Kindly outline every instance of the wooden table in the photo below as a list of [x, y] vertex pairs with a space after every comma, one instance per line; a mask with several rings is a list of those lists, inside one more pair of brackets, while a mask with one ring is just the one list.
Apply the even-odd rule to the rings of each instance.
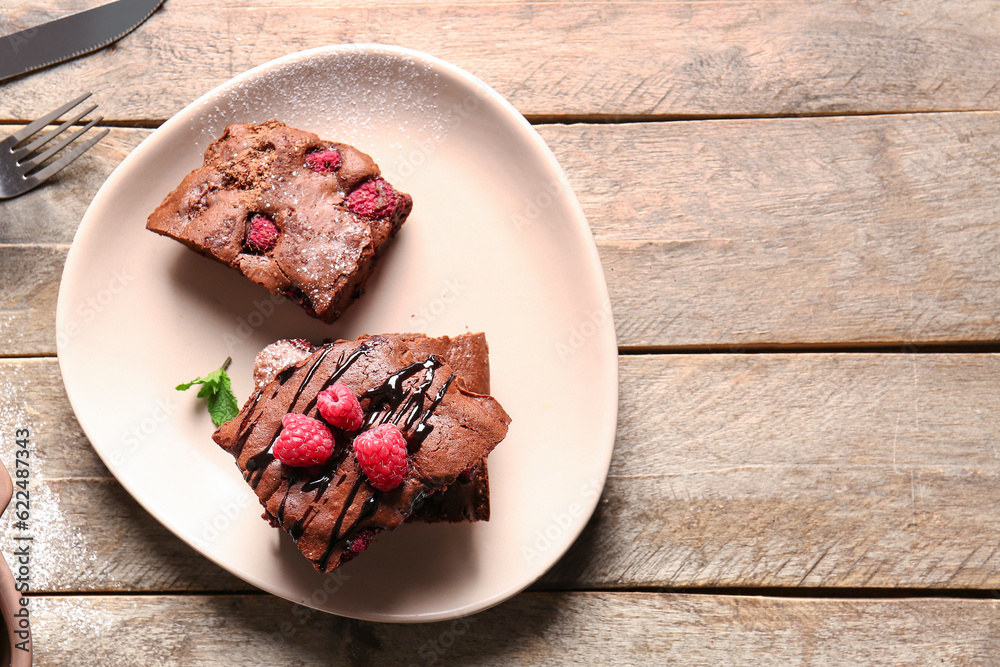
[[[877, 1], [787, 0], [565, 2], [402, 0], [392, 3], [169, 0], [146, 24], [111, 48], [0, 86], [0, 136], [84, 90], [93, 90], [113, 132], [56, 182], [0, 206], [0, 458], [13, 466], [16, 428], [29, 428], [32, 471], [31, 615], [37, 665], [576, 664], [998, 664], [1000, 658], [1000, 355], [1000, 3], [978, 0]], [[55, 359], [54, 307], [64, 258], [86, 207], [113, 168], [158, 125], [206, 90], [257, 64], [309, 46], [365, 41], [399, 44], [440, 56], [486, 80], [533, 122], [568, 174], [594, 231], [611, 293], [620, 349], [620, 419], [614, 459], [598, 510], [569, 554], [528, 591], [489, 611], [455, 622], [397, 627], [304, 612], [227, 574], [173, 536], [137, 505], [102, 465], [73, 418]], [[100, 2], [1, 0], [0, 35]], [[11, 562], [13, 518], [6, 516], [0, 548]]]

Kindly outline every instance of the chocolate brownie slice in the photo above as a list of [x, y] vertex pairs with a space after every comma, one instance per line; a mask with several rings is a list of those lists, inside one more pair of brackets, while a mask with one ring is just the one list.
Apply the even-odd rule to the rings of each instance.
[[[409, 521], [435, 522], [488, 521], [490, 516], [488, 461], [484, 458], [441, 492], [433, 494], [409, 517]], [[483, 333], [468, 333], [453, 337], [430, 338], [411, 334], [401, 335], [418, 354], [435, 355], [443, 359], [454, 369], [458, 383], [470, 392], [485, 395], [490, 393], [489, 357], [488, 346]], [[318, 347], [303, 339], [284, 339], [268, 345], [256, 357], [253, 372], [255, 390], [261, 390], [280, 373], [309, 357]]]
[[[457, 369], [433, 351], [441, 346], [449, 347], [448, 339], [434, 339], [412, 334], [391, 334], [325, 344], [297, 363], [281, 371], [263, 387], [256, 389], [237, 417], [221, 427], [212, 438], [236, 458], [237, 465], [265, 508], [265, 517], [288, 532], [302, 552], [320, 572], [332, 570], [366, 548], [376, 533], [394, 528], [423, 510], [426, 504], [464, 477], [471, 483], [480, 464], [506, 434], [510, 419], [494, 398], [471, 391], [458, 379]], [[324, 465], [310, 469], [285, 465], [276, 459], [271, 450], [282, 429], [281, 420], [288, 412], [317, 417], [317, 395], [335, 382], [345, 384], [359, 397], [365, 419], [361, 432], [387, 422], [397, 424], [407, 443], [408, 470], [399, 486], [383, 492], [371, 485], [356, 458], [351, 443], [356, 434], [331, 428], [335, 442], [334, 453]]]
[[388, 240], [398, 231], [412, 209], [412, 200], [380, 177], [380, 169], [369, 156], [346, 144], [322, 140], [316, 135], [273, 120], [256, 125], [243, 123], [229, 125], [222, 136], [206, 149], [203, 166], [190, 173], [148, 218], [146, 228], [182, 242], [197, 251], [233, 267], [274, 294], [282, 294], [302, 305], [306, 312], [326, 322], [333, 322], [363, 291], [364, 284]]

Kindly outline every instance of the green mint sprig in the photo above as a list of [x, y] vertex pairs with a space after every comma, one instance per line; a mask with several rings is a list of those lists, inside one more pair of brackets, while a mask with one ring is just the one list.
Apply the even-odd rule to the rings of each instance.
[[205, 376], [177, 386], [175, 390], [184, 391], [197, 384], [202, 385], [197, 397], [207, 399], [207, 406], [213, 422], [217, 427], [235, 418], [239, 412], [239, 406], [236, 398], [231, 389], [231, 381], [226, 371], [231, 362], [231, 358], [227, 358], [225, 362], [220, 368]]

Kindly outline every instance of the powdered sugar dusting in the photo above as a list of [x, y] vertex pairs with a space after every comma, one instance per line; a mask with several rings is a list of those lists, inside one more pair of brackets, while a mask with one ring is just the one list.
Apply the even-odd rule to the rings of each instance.
[[438, 143], [449, 128], [451, 110], [442, 108], [440, 103], [443, 84], [438, 73], [430, 63], [388, 51], [354, 49], [316, 52], [286, 61], [232, 82], [222, 91], [202, 101], [197, 108], [190, 128], [199, 138], [199, 147], [203, 149], [221, 134], [226, 125], [233, 122], [259, 122], [274, 118], [293, 126], [312, 131], [327, 139], [356, 145], [371, 153], [387, 173], [393, 173], [413, 149]]
[[[30, 590], [51, 589], [64, 584], [75, 573], [88, 568], [97, 560], [98, 552], [78, 526], [81, 522], [73, 515], [81, 510], [61, 495], [63, 491], [71, 493], [74, 482], [46, 478], [49, 471], [40, 443], [59, 431], [47, 415], [33, 407], [34, 399], [30, 391], [39, 391], [40, 378], [29, 366], [45, 362], [27, 360], [4, 365], [0, 379], [0, 432], [4, 446], [3, 461], [15, 482], [27, 480], [27, 488], [14, 488], [22, 494], [14, 500], [23, 500], [25, 490], [28, 495], [27, 521], [19, 528], [15, 527], [15, 509], [24, 509], [11, 504], [0, 523], [0, 550], [13, 569], [13, 545], [25, 543], [15, 541], [15, 536], [21, 538], [30, 537]], [[15, 435], [18, 429], [28, 429], [27, 463], [28, 478], [18, 477], [15, 459]]]
[[254, 367], [254, 376], [255, 386], [257, 390], [261, 389], [272, 380], [282, 371], [309, 356], [313, 350], [303, 342], [288, 340], [280, 340], [265, 347], [256, 357]]
[[[42, 482], [32, 485], [31, 522], [33, 527], [30, 532], [34, 535], [31, 576], [33, 589], [52, 589], [65, 584], [67, 578], [74, 579], [79, 572], [91, 570], [98, 559], [98, 549], [90, 543], [90, 539], [79, 527], [81, 521], [76, 516], [82, 508], [74, 507], [63, 498], [55, 484]], [[106, 587], [107, 581], [100, 585]]]
[[[0, 534], [0, 544], [7, 545], [21, 544], [14, 540], [15, 535], [22, 538], [30, 536], [30, 569], [29, 584], [31, 590], [57, 589], [66, 585], [69, 580], [79, 587], [81, 582], [76, 581], [77, 573], [93, 569], [93, 565], [98, 561], [98, 551], [79, 527], [79, 520], [74, 518], [74, 513], [79, 512], [81, 508], [63, 507], [58, 482], [47, 482], [34, 478], [29, 484], [30, 510], [27, 531], [15, 531], [12, 520], [5, 519]], [[13, 562], [12, 548], [4, 547], [2, 551], [9, 566], [14, 570], [17, 564]]]
[[32, 478], [44, 479], [48, 470], [43, 450], [37, 447], [38, 437], [45, 434], [50, 425], [50, 417], [31, 406], [34, 402], [30, 393], [33, 386], [37, 386], [39, 381], [37, 375], [29, 371], [24, 365], [45, 363], [37, 360], [27, 360], [3, 366], [0, 376], [0, 435], [3, 439], [2, 460], [12, 477], [14, 476], [15, 434], [18, 429], [29, 429], [30, 471]]
[[[27, 384], [23, 376], [23, 370], [20, 364], [10, 364], [4, 366], [0, 380], [0, 433], [4, 439], [4, 444], [9, 447], [13, 446], [13, 438], [16, 430], [22, 428], [31, 428], [25, 408], [26, 402], [25, 392]], [[7, 452], [5, 447], [4, 463], [9, 469], [13, 464], [13, 451]]]
[[67, 629], [71, 629], [79, 645], [84, 645], [83, 638], [91, 641], [89, 654], [79, 663], [101, 664], [96, 658], [109, 643], [116, 649], [108, 656], [120, 656], [121, 648], [120, 644], [122, 628], [117, 627], [123, 618], [130, 619], [134, 617], [127, 611], [137, 611], [138, 603], [127, 598], [118, 598], [116, 606], [123, 614], [110, 613], [103, 605], [99, 598], [85, 597], [37, 597], [32, 599], [32, 630], [37, 641], [44, 637], [50, 652], [54, 652]]

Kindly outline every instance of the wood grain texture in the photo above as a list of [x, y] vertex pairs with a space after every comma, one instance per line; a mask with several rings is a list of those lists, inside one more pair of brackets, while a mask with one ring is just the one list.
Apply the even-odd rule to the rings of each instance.
[[[989, 0], [860, 0], [532, 1], [399, 0], [390, 5], [290, 0], [169, 0], [148, 22], [113, 47], [1, 85], [0, 136], [88, 89], [112, 124], [152, 128], [216, 85], [271, 58], [318, 45], [366, 41], [400, 44], [438, 55], [484, 79], [532, 119], [568, 174], [592, 226], [611, 292], [620, 344], [628, 351], [717, 348], [729, 354], [622, 355], [619, 428], [609, 479], [595, 515], [570, 551], [529, 592], [466, 620], [409, 626], [367, 623], [327, 616], [255, 591], [180, 542], [131, 498], [98, 459], [69, 408], [55, 358], [54, 302], [66, 253], [87, 205], [109, 174], [151, 130], [119, 128], [55, 181], [21, 198], [0, 202], [0, 460], [13, 463], [16, 428], [31, 429], [32, 618], [37, 665], [429, 664], [1000, 665], [1000, 600], [992, 598], [805, 599], [692, 594], [706, 587], [856, 594], [863, 589], [1000, 590], [1000, 433], [996, 426], [1000, 354], [913, 354], [912, 344], [1000, 341], [999, 207], [1000, 5]], [[100, 0], [0, 0], [0, 35], [104, 2]], [[748, 346], [898, 345], [900, 354], [740, 354]], [[14, 529], [10, 512], [0, 526], [0, 551], [10, 563]]]
[[16, 445], [12, 434], [22, 429], [29, 430], [32, 476], [40, 480], [73, 479], [107, 479], [112, 476], [94, 451], [76, 419], [65, 391], [57, 360], [51, 358], [0, 360], [0, 458], [12, 471]]
[[[994, 416], [1000, 412], [999, 355], [729, 354], [629, 356], [621, 357], [620, 425], [609, 479], [597, 512], [582, 536], [539, 585], [560, 588], [671, 587], [815, 587], [1000, 588], [1000, 515], [1000, 445]], [[59, 545], [72, 544], [86, 569], [53, 555], [53, 565], [36, 570], [36, 591], [98, 591], [217, 590], [239, 586], [156, 523], [106, 473], [71, 419], [52, 359], [0, 362], [0, 380], [8, 392], [3, 405], [24, 405], [22, 414], [1, 411], [3, 432], [31, 428], [36, 501], [35, 542], [42, 553], [59, 554]], [[4, 439], [0, 455], [8, 464], [13, 458], [13, 442]], [[544, 551], [544, 540], [539, 536], [526, 549]], [[553, 507], [553, 524], [566, 508]]]
[[1000, 438], [996, 425], [1000, 357], [993, 355], [856, 354], [734, 355], [622, 356], [619, 431], [609, 479], [597, 512], [577, 544], [544, 579], [552, 585], [635, 586], [739, 586], [1000, 588], [1000, 517]]
[[533, 594], [523, 594], [500, 606], [466, 619], [431, 624], [399, 625], [352, 621], [314, 612], [268, 596], [146, 597], [51, 597], [32, 600], [37, 667], [70, 665], [81, 659], [107, 667], [132, 665], [201, 667], [239, 665], [412, 665], [457, 664], [474, 666], [580, 664], [599, 665], [860, 665], [996, 665], [1000, 603], [994, 600], [819, 600], [643, 594]]
[[[863, 117], [553, 126], [539, 128], [566, 171], [594, 230], [612, 297], [619, 343], [623, 346], [743, 346], [797, 344], [906, 344], [997, 341], [1000, 337], [1000, 267], [994, 252], [1000, 245], [1000, 165], [995, 158], [1000, 141], [996, 112]], [[121, 129], [80, 161], [79, 171], [22, 198], [0, 203], [1, 235], [11, 245], [0, 248], [9, 261], [0, 264], [0, 337], [6, 355], [54, 353], [54, 312], [62, 249], [45, 246], [16, 247], [24, 243], [69, 243], [87, 202], [118, 163], [150, 131]]]
[[52, 245], [0, 245], [0, 356], [17, 356], [51, 354], [55, 352], [55, 310], [59, 284], [68, 247]]
[[[71, 90], [92, 90], [108, 118], [127, 120], [165, 119], [211, 88], [258, 64], [303, 49], [335, 43], [380, 42], [423, 50], [461, 66], [496, 88], [524, 114], [588, 116], [669, 115], [708, 116], [1000, 109], [1000, 91], [994, 76], [1000, 64], [1000, 8], [988, 0], [930, 2], [912, 1], [846, 3], [835, 0], [740, 1], [686, 3], [396, 2], [390, 9], [343, 3], [309, 4], [292, 0], [244, 2], [237, 6], [203, 0], [170, 0], [140, 28], [112, 47], [5, 84], [0, 119], [32, 119], [59, 105]], [[7, 0], [0, 33], [12, 32], [69, 12], [75, 3], [44, 11], [26, 0]]]
[[581, 201], [598, 242], [611, 294], [620, 345], [729, 345], [996, 340], [1000, 337], [997, 294], [1000, 290], [1000, 265], [995, 256], [1000, 243], [1000, 163], [995, 159], [1000, 139], [995, 114], [936, 114], [857, 118], [793, 119], [616, 125], [543, 126], [540, 131], [559, 159]]

